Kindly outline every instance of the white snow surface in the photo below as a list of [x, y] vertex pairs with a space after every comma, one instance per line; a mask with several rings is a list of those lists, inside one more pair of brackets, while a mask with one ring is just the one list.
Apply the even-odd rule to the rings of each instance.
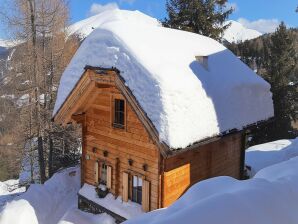
[[[53, 114], [56, 114], [82, 75], [86, 65], [106, 67], [115, 67], [119, 69], [121, 75], [143, 109], [147, 114], [157, 130], [161, 141], [165, 142], [171, 148], [183, 148], [203, 139], [221, 134], [232, 129], [241, 129], [245, 126], [273, 117], [273, 110], [272, 95], [270, 91], [270, 85], [255, 73], [222, 45], [214, 40], [197, 34], [161, 27], [157, 20], [152, 18], [137, 11], [118, 10], [106, 11], [89, 19], [96, 20], [98, 26], [83, 42], [63, 74], [58, 91], [58, 95]], [[208, 66], [207, 70], [196, 60], [195, 56], [208, 56]]]
[[285, 139], [258, 145], [251, 147], [246, 150], [246, 158], [245, 164], [251, 167], [250, 176], [254, 176], [257, 172], [266, 167], [285, 161], [298, 156], [298, 138], [291, 140], [287, 140]]
[[22, 41], [16, 40], [17, 41], [9, 40], [0, 39], [0, 47], [7, 48], [15, 47], [17, 45], [21, 43], [22, 43]]
[[105, 214], [100, 214], [96, 215], [84, 212], [76, 208], [73, 208], [68, 211], [58, 223], [59, 224], [115, 224], [115, 220], [110, 216], [104, 213]]
[[6, 180], [8, 181], [0, 182], [0, 211], [1, 211], [3, 206], [8, 202], [11, 201], [17, 196], [21, 194], [26, 191], [25, 187], [20, 187], [19, 184], [19, 180]]
[[112, 194], [108, 194], [105, 198], [99, 198], [95, 190], [95, 187], [87, 184], [84, 184], [84, 185], [79, 192], [81, 195], [94, 202], [102, 206], [119, 215], [127, 219], [129, 219], [145, 214], [143, 213], [141, 205], [138, 204], [130, 201], [128, 202], [122, 202], [122, 198], [119, 196], [116, 200], [115, 198]]
[[224, 32], [223, 38], [229, 42], [231, 43], [235, 42], [236, 43], [243, 41], [241, 42], [248, 40], [256, 38], [262, 35], [262, 33], [258, 31], [251, 29], [249, 29], [245, 27], [240, 23], [236, 21], [230, 20], [231, 21], [227, 21], [225, 24], [231, 23], [230, 27]]
[[[57, 224], [59, 221], [69, 209], [77, 205], [77, 193], [80, 188], [80, 173], [79, 168], [69, 168], [57, 173], [43, 185], [31, 185], [27, 192], [24, 193], [11, 202], [7, 203], [0, 214], [0, 224], [38, 224]], [[69, 174], [75, 172], [75, 176]]]
[[239, 181], [229, 177], [219, 177], [200, 182], [189, 189], [181, 198], [168, 208], [154, 211], [146, 214], [138, 218], [126, 221], [125, 224], [161, 224], [165, 223], [178, 224], [184, 223], [191, 224], [216, 224], [220, 223], [231, 224], [279, 224], [283, 223], [290, 224], [297, 224], [298, 220], [298, 202], [298, 156], [292, 159], [264, 169], [258, 172], [256, 176], [252, 179], [244, 181]]

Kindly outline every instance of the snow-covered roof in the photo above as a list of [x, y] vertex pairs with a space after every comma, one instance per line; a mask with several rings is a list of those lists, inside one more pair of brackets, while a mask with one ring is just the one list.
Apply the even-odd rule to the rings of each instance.
[[[214, 40], [207, 37], [191, 33], [162, 27], [157, 20], [137, 11], [118, 10], [106, 11], [92, 18], [97, 21], [98, 28], [93, 31], [83, 42], [63, 74], [60, 83], [57, 100], [54, 110], [54, 115], [56, 114], [84, 72], [84, 66], [116, 67], [141, 106], [159, 133], [160, 140], [164, 142], [171, 148], [182, 148], [209, 137], [215, 136], [232, 129], [241, 129], [245, 126], [273, 117], [273, 110], [272, 95], [270, 91], [270, 85], [260, 77], [221, 44]], [[200, 62], [196, 60], [196, 56], [207, 56], [208, 65], [206, 69]]]

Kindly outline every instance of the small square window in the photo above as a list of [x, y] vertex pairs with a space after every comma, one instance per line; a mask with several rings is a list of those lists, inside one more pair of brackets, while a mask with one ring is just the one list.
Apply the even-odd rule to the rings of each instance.
[[114, 127], [119, 128], [124, 128], [125, 124], [125, 101], [121, 99], [115, 99], [114, 102], [114, 112], [113, 123]]

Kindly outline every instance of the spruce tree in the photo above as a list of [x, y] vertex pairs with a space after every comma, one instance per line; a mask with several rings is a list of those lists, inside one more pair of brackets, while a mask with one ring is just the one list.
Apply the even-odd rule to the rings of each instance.
[[267, 47], [265, 66], [266, 72], [262, 75], [271, 85], [271, 90], [273, 95], [274, 111], [275, 114], [273, 122], [268, 126], [262, 128], [256, 136], [256, 143], [275, 140], [285, 138], [291, 138], [295, 137], [291, 123], [293, 121], [297, 121], [297, 86], [292, 82], [292, 78], [295, 71], [295, 67], [297, 62], [297, 53], [294, 46], [295, 42], [294, 38], [290, 30], [288, 30], [283, 22], [279, 26], [276, 31], [271, 37]]
[[275, 133], [273, 133], [273, 136], [284, 138], [289, 137], [289, 133], [291, 125], [291, 121], [296, 120], [297, 116], [296, 112], [293, 106], [295, 103], [294, 99], [291, 97], [296, 88], [292, 88], [290, 84], [291, 80], [291, 76], [293, 75], [297, 61], [297, 53], [294, 46], [294, 39], [291, 33], [287, 29], [284, 23], [282, 22], [275, 33], [271, 36], [270, 56], [267, 70], [268, 74], [269, 81], [272, 87], [274, 107], [275, 111]]
[[225, 21], [232, 12], [233, 10], [232, 8], [228, 9], [226, 7], [227, 0], [167, 0], [166, 6], [168, 17], [163, 21], [163, 25], [167, 27], [188, 31], [204, 35], [210, 37], [214, 39], [220, 40], [224, 31], [228, 28], [230, 24], [224, 24]]

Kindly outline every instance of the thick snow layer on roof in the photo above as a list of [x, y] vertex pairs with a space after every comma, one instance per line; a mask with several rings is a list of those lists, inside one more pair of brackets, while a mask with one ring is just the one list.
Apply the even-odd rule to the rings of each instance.
[[[172, 148], [183, 148], [193, 143], [232, 129], [242, 129], [244, 126], [273, 117], [272, 97], [270, 91], [270, 85], [257, 75], [221, 44], [209, 38], [195, 34], [161, 27], [156, 20], [136, 11], [113, 10], [104, 12], [94, 17], [98, 22], [98, 28], [91, 33], [82, 44], [63, 74], [60, 83], [57, 100], [54, 110], [54, 116], [66, 99], [83, 73], [86, 65], [106, 67], [115, 67], [119, 69], [121, 75], [141, 106], [155, 126], [160, 136], [160, 140], [165, 142]], [[196, 60], [195, 56], [208, 56], [208, 69], [206, 69]]]
[[251, 168], [250, 173], [250, 177], [254, 175], [259, 171], [264, 168], [290, 159], [291, 158], [298, 156], [298, 137], [297, 139], [291, 140], [280, 140], [263, 144], [258, 145], [251, 147], [246, 150], [246, 156], [245, 160], [246, 165], [250, 166]]
[[182, 223], [193, 224], [203, 223], [204, 224], [216, 224], [220, 223], [231, 224], [282, 224], [280, 223], [295, 224], [298, 222], [298, 215], [297, 211], [298, 207], [298, 157], [279, 164], [263, 169], [252, 179], [244, 181], [239, 181], [229, 177], [220, 177], [207, 180], [199, 183], [191, 187], [181, 198], [168, 208], [154, 211], [137, 218], [126, 221], [125, 224], [161, 224], [165, 223], [178, 224]]

